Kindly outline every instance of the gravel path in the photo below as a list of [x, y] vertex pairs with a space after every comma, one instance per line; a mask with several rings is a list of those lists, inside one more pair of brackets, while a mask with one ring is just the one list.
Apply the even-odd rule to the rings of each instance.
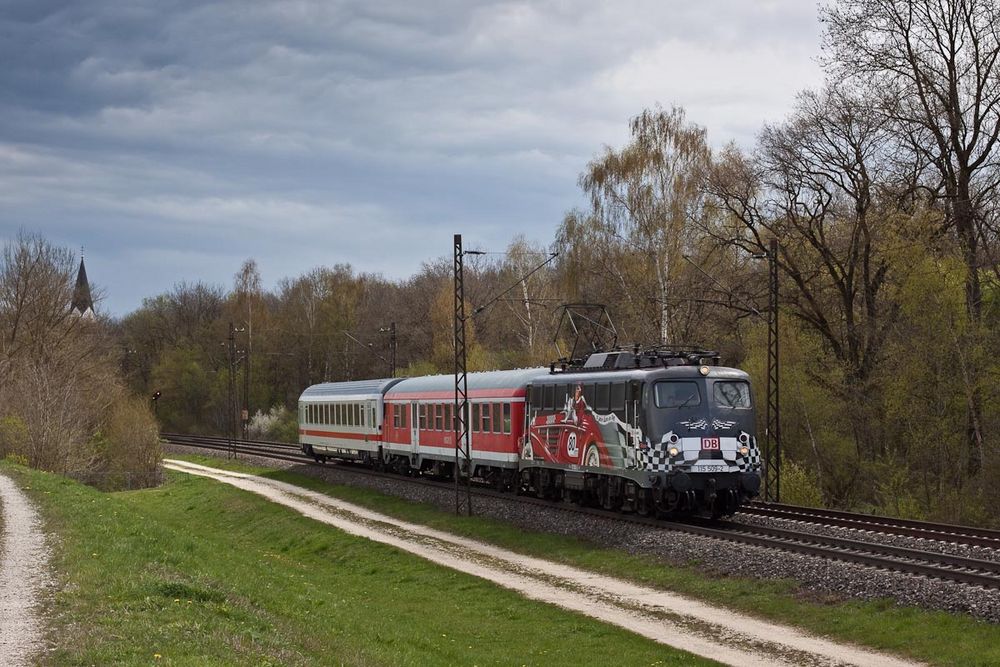
[[300, 487], [252, 475], [216, 469], [182, 461], [165, 460], [166, 468], [220, 481], [267, 498], [348, 533], [393, 546], [449, 568], [483, 578], [532, 599], [539, 600], [613, 624], [650, 639], [731, 665], [883, 665], [887, 667], [903, 667], [914, 663], [860, 648], [838, 644], [790, 627], [773, 624], [672, 594], [570, 567], [566, 565], [524, 555], [484, 543], [404, 521]]
[[0, 538], [0, 665], [15, 667], [31, 664], [33, 656], [41, 649], [43, 637], [39, 602], [43, 589], [50, 579], [47, 566], [48, 552], [38, 516], [28, 499], [9, 477], [0, 474], [0, 507], [3, 513], [3, 534]]
[[[719, 540], [590, 515], [516, 502], [515, 498], [473, 497], [476, 515], [502, 520], [531, 531], [548, 532], [582, 538], [604, 546], [656, 558], [675, 565], [689, 565], [693, 563], [708, 574], [717, 573], [766, 579], [795, 579], [803, 589], [823, 599], [893, 599], [902, 604], [966, 614], [994, 623], [1000, 623], [1000, 591], [873, 568], [868, 566]], [[429, 503], [447, 511], [454, 511], [454, 492], [449, 486], [438, 487], [408, 483], [406, 478], [371, 477], [335, 464], [323, 466], [301, 465], [253, 457], [240, 457], [249, 464], [283, 468], [331, 483], [363, 487], [417, 502]], [[880, 536], [877, 541], [904, 546], [916, 546], [910, 537]], [[205, 450], [169, 446], [167, 450], [205, 455]], [[955, 548], [954, 552], [984, 558], [984, 552]], [[780, 525], [769, 520], [757, 522], [768, 525]]]

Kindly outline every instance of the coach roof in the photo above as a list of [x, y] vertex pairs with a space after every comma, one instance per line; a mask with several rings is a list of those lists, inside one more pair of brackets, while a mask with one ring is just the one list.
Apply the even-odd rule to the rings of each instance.
[[308, 400], [313, 401], [334, 398], [350, 398], [354, 399], [366, 396], [374, 396], [383, 394], [390, 387], [402, 381], [398, 378], [390, 378], [386, 379], [362, 380], [356, 381], [323, 383], [310, 386], [303, 391], [300, 400]]
[[[471, 395], [473, 392], [500, 396], [522, 391], [534, 379], [549, 372], [546, 368], [532, 368], [501, 371], [477, 372], [467, 374], [468, 389]], [[387, 392], [386, 399], [409, 398], [419, 395], [432, 395], [437, 396], [454, 395], [455, 387], [455, 376], [451, 374], [443, 374], [405, 379]]]

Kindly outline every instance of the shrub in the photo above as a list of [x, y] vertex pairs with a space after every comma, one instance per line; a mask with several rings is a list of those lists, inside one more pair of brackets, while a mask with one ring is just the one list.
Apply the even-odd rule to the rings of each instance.
[[790, 504], [812, 507], [824, 507], [822, 494], [818, 482], [810, 471], [803, 466], [787, 459], [782, 461], [781, 478], [781, 501]]

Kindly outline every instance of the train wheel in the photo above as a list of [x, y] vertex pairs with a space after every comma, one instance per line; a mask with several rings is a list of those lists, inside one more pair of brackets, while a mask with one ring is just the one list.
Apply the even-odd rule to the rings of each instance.
[[613, 482], [606, 477], [602, 476], [599, 482], [598, 489], [598, 499], [602, 509], [609, 511], [616, 509], [615, 506], [613, 488]]
[[649, 516], [652, 510], [652, 501], [650, 496], [650, 492], [648, 489], [640, 488], [637, 493], [636, 508], [637, 514], [644, 517]]

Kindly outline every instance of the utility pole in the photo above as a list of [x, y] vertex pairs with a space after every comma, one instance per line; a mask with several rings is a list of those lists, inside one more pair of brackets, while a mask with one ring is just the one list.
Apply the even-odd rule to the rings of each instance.
[[241, 414], [242, 428], [242, 436], [243, 440], [248, 440], [248, 433], [250, 414], [249, 410], [250, 392], [251, 356], [251, 345], [248, 333], [248, 345], [243, 357], [243, 398]]
[[227, 434], [229, 441], [229, 449], [228, 458], [235, 458], [235, 443], [237, 430], [236, 425], [236, 402], [235, 375], [236, 359], [235, 328], [232, 322], [230, 322], [227, 340], [228, 359], [229, 363], [227, 407]]
[[[227, 342], [229, 369], [228, 377], [227, 426], [227, 437], [230, 445], [229, 458], [235, 458], [235, 446], [240, 434], [239, 417], [244, 417], [244, 440], [246, 437], [246, 409], [240, 410], [240, 403], [237, 387], [237, 370], [241, 362], [246, 362], [246, 350], [237, 350], [236, 343], [236, 334], [246, 332], [246, 328], [237, 328], [230, 321]], [[244, 386], [247, 387], [247, 376], [244, 374]]]
[[397, 331], [395, 322], [391, 322], [388, 327], [380, 327], [379, 332], [382, 333], [389, 333], [390, 337], [389, 344], [390, 357], [389, 362], [391, 379], [396, 377]]
[[[467, 377], [466, 324], [464, 302], [464, 257], [461, 234], [454, 234], [454, 344], [455, 392], [455, 418], [454, 422], [455, 452], [454, 473], [456, 513], [472, 515], [471, 490], [471, 478], [473, 474], [469, 433], [469, 411]], [[462, 463], [466, 464], [465, 488], [463, 493], [462, 488]]]
[[776, 239], [771, 239], [767, 255], [769, 272], [768, 346], [766, 429], [763, 484], [764, 500], [768, 502], [780, 502], [780, 475], [781, 453], [779, 357], [778, 294], [779, 289], [778, 276], [778, 243]]

